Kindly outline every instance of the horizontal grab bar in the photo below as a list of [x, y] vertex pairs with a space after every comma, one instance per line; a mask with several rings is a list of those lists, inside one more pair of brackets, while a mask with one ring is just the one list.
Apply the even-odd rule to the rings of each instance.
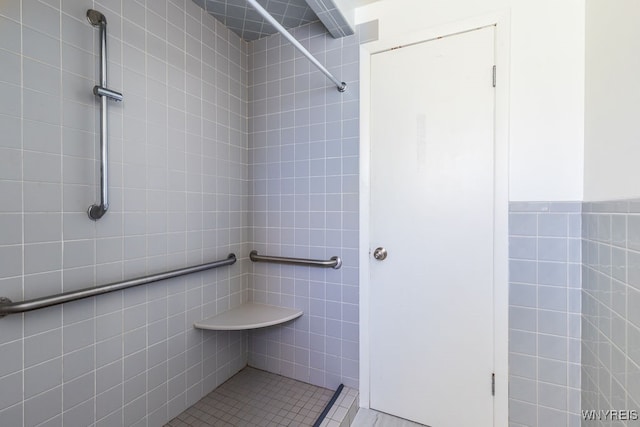
[[336, 256], [332, 257], [330, 260], [320, 260], [300, 258], [283, 257], [275, 256], [259, 255], [256, 249], [250, 252], [250, 257], [251, 261], [256, 262], [281, 263], [299, 265], [315, 266], [327, 268], [339, 269], [342, 265], [342, 261], [340, 257]]
[[154, 282], [177, 277], [197, 272], [234, 264], [236, 261], [236, 255], [231, 252], [226, 259], [156, 274], [108, 284], [66, 292], [55, 295], [17, 302], [13, 302], [9, 299], [4, 297], [0, 297], [0, 318], [7, 315], [21, 313], [51, 306], [86, 298]]

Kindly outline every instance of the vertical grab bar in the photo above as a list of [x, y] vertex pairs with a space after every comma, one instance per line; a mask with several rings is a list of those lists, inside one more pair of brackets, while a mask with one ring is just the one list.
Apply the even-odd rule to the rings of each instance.
[[108, 127], [107, 104], [108, 99], [119, 101], [123, 101], [123, 94], [107, 89], [107, 37], [106, 30], [107, 22], [105, 16], [101, 13], [90, 8], [87, 12], [87, 18], [91, 25], [99, 27], [100, 33], [100, 84], [95, 86], [93, 90], [94, 95], [100, 97], [100, 143], [101, 161], [100, 168], [101, 172], [100, 176], [101, 192], [99, 205], [95, 204], [91, 205], [88, 210], [88, 214], [89, 218], [95, 221], [101, 218], [107, 211], [109, 207], [108, 186]]

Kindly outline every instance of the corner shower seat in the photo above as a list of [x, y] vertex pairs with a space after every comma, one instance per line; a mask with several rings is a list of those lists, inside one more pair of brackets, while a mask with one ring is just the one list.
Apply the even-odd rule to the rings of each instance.
[[195, 328], [211, 330], [242, 330], [253, 329], [271, 326], [287, 322], [301, 316], [304, 312], [294, 309], [249, 302], [243, 304], [236, 308], [231, 309], [222, 313], [194, 323]]

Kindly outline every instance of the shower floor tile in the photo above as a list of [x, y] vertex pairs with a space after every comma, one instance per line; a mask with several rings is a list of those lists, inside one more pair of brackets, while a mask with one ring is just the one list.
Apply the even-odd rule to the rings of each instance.
[[333, 395], [333, 391], [253, 368], [246, 367], [219, 387], [165, 425], [164, 427], [192, 427], [227, 426], [231, 427], [256, 426], [266, 427], [277, 426], [312, 426]]

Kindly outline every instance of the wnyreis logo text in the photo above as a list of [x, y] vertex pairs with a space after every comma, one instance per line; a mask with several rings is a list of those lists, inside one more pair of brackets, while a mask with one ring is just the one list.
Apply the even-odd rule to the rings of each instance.
[[589, 420], [612, 421], [616, 420], [621, 421], [634, 421], [639, 419], [637, 410], [582, 410], [582, 416], [584, 420]]

